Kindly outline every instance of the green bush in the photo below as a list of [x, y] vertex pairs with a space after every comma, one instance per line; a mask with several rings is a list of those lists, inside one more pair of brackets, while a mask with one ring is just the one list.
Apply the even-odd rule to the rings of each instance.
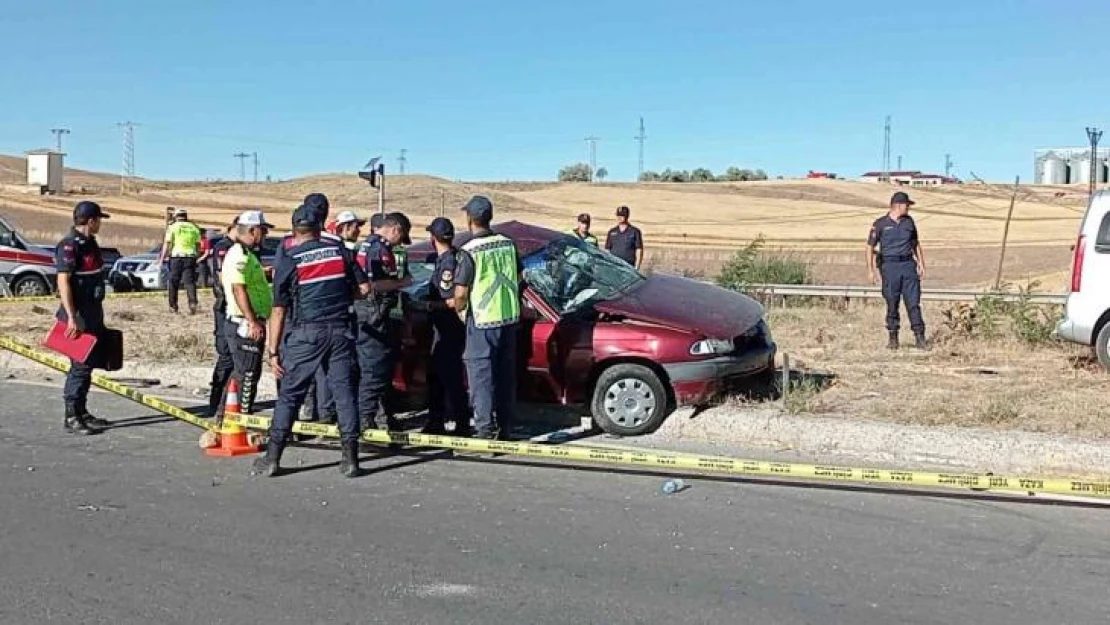
[[782, 284], [799, 285], [811, 283], [812, 279], [810, 268], [804, 261], [789, 255], [768, 253], [763, 251], [764, 238], [761, 233], [757, 239], [734, 253], [732, 257], [725, 263], [716, 279], [718, 286], [744, 292], [757, 284]]

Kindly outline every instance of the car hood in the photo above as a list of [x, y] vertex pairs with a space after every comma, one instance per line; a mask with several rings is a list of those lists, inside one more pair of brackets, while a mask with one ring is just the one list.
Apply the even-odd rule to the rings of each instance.
[[595, 309], [604, 313], [620, 315], [639, 320], [696, 332], [710, 338], [726, 340], [747, 332], [762, 319], [764, 312], [762, 305], [748, 296], [710, 284], [668, 274], [653, 274], [636, 288], [620, 297], [594, 304]]
[[155, 254], [138, 254], [136, 255], [124, 256], [119, 258], [117, 262], [121, 261], [124, 262], [156, 262], [159, 256]]

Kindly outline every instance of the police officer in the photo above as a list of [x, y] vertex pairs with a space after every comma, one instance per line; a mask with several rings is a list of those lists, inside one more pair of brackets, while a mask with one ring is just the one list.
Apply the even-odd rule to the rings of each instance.
[[397, 329], [390, 312], [398, 305], [400, 289], [411, 284], [411, 277], [399, 278], [400, 271], [392, 248], [403, 241], [403, 225], [395, 216], [391, 214], [380, 218], [381, 227], [363, 243], [358, 254], [358, 263], [368, 276], [371, 284], [371, 293], [368, 298], [355, 303], [358, 330], [357, 347], [359, 374], [359, 391], [358, 404], [362, 429], [378, 428], [378, 411], [385, 412], [385, 429], [396, 430], [400, 426], [393, 418], [392, 391], [392, 380], [397, 358]]
[[198, 304], [196, 288], [196, 280], [197, 260], [201, 253], [200, 246], [203, 231], [188, 219], [188, 212], [183, 208], [179, 208], [174, 211], [174, 221], [167, 229], [163, 246], [158, 259], [158, 266], [162, 266], [167, 256], [170, 258], [168, 293], [169, 308], [174, 312], [178, 313], [178, 292], [183, 283], [185, 288], [191, 314], [196, 314]]
[[234, 377], [238, 380], [241, 390], [241, 406], [244, 414], [252, 414], [262, 370], [264, 348], [266, 341], [266, 323], [272, 312], [273, 303], [271, 290], [255, 246], [261, 244], [271, 227], [261, 211], [247, 211], [239, 216], [237, 240], [226, 255], [221, 270], [221, 278], [226, 301], [226, 321], [224, 331], [234, 364]]
[[[289, 438], [294, 419], [318, 370], [325, 371], [328, 385], [336, 402], [342, 449], [341, 473], [350, 478], [359, 474], [358, 443], [359, 434], [355, 366], [355, 338], [351, 331], [350, 311], [357, 293], [366, 288], [365, 282], [360, 283], [343, 247], [320, 236], [323, 223], [318, 214], [303, 205], [293, 215], [295, 242], [276, 267], [273, 289], [275, 306], [271, 320], [267, 353], [271, 368], [283, 380], [271, 425], [267, 452], [254, 462], [254, 471], [269, 476], [278, 475], [282, 453]], [[289, 329], [286, 340], [280, 340], [287, 325]]]
[[222, 283], [222, 266], [227, 253], [236, 242], [238, 221], [238, 215], [227, 228], [224, 236], [212, 245], [208, 259], [209, 272], [212, 277], [212, 286], [214, 298], [213, 314], [214, 337], [217, 360], [214, 366], [210, 383], [209, 406], [208, 417], [219, 419], [222, 415], [225, 402], [226, 387], [234, 371], [234, 361], [225, 335], [226, 309], [226, 298]]
[[888, 349], [898, 349], [900, 323], [899, 300], [904, 300], [915, 339], [915, 346], [919, 349], [926, 349], [925, 326], [920, 307], [920, 281], [925, 275], [925, 262], [915, 222], [908, 214], [910, 208], [914, 203], [905, 192], [897, 192], [892, 195], [888, 214], [876, 220], [871, 228], [867, 243], [867, 262], [870, 277], [873, 283], [878, 283], [877, 266], [881, 274], [882, 292], [887, 305], [886, 327], [889, 333]]
[[474, 196], [464, 207], [472, 237], [460, 250], [455, 278], [455, 309], [465, 315], [466, 333], [464, 356], [474, 417], [475, 437], [487, 439], [507, 439], [514, 420], [516, 388], [517, 334], [520, 316], [520, 285], [522, 266], [513, 240], [492, 231], [493, 205], [485, 196]]
[[[65, 336], [74, 339], [85, 333], [101, 335], [105, 329], [103, 308], [104, 288], [102, 272], [104, 263], [96, 237], [103, 220], [109, 218], [94, 201], [82, 201], [76, 204], [73, 214], [74, 226], [58, 244], [55, 251], [58, 287], [61, 304], [55, 318], [66, 324]], [[65, 411], [64, 428], [66, 432], [83, 435], [97, 434], [110, 423], [88, 413], [86, 406], [93, 368], [99, 365], [97, 347], [85, 362], [71, 360], [63, 391]]]
[[584, 242], [592, 245], [596, 247], [599, 243], [597, 237], [590, 233], [591, 217], [588, 213], [578, 214], [576, 227], [568, 233], [572, 235]]
[[446, 434], [445, 422], [449, 417], [455, 420], [454, 436], [471, 436], [473, 431], [470, 425], [470, 409], [464, 381], [463, 356], [467, 329], [455, 309], [455, 275], [457, 271], [457, 250], [453, 245], [455, 231], [451, 221], [442, 217], [433, 220], [427, 228], [436, 252], [435, 266], [430, 280], [432, 289], [431, 317], [434, 333], [431, 352], [429, 378], [430, 396], [428, 421], [422, 432], [428, 434]]
[[619, 206], [616, 212], [618, 224], [609, 230], [604, 248], [636, 269], [641, 268], [644, 252], [642, 231], [629, 223], [630, 209], [626, 206]]

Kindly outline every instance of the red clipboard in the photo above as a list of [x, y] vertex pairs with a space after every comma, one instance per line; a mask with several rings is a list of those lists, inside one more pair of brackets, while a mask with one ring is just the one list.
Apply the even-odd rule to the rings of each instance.
[[47, 348], [66, 356], [77, 362], [86, 363], [96, 345], [98, 340], [96, 335], [89, 333], [83, 333], [73, 340], [65, 336], [67, 326], [66, 322], [56, 321], [44, 340], [43, 345]]

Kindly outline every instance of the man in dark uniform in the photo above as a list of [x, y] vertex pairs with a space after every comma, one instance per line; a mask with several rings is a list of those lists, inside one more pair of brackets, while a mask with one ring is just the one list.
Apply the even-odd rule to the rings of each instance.
[[493, 205], [485, 196], [474, 196], [463, 208], [467, 215], [469, 228], [473, 236], [460, 250], [455, 278], [454, 308], [465, 316], [466, 332], [464, 356], [474, 417], [475, 438], [507, 439], [514, 421], [516, 390], [517, 337], [520, 315], [520, 286], [523, 267], [512, 239], [491, 231]]
[[618, 224], [608, 231], [604, 248], [636, 269], [641, 268], [643, 257], [643, 240], [641, 230], [629, 223], [630, 209], [626, 206], [620, 206], [617, 210]]
[[907, 213], [914, 203], [905, 192], [895, 192], [891, 198], [888, 214], [876, 220], [871, 228], [867, 243], [867, 261], [870, 277], [873, 283], [878, 283], [877, 266], [881, 273], [882, 293], [887, 305], [886, 327], [889, 333], [888, 349], [898, 349], [900, 323], [899, 300], [904, 300], [915, 339], [915, 346], [919, 349], [926, 349], [925, 326], [920, 307], [920, 281], [925, 277], [925, 262], [915, 222]]
[[450, 220], [440, 217], [433, 220], [427, 229], [437, 254], [434, 269], [430, 279], [433, 297], [430, 306], [434, 334], [431, 352], [429, 378], [430, 396], [428, 421], [422, 433], [429, 434], [446, 434], [445, 422], [449, 417], [455, 420], [454, 436], [471, 436], [473, 432], [470, 423], [470, 409], [464, 381], [463, 353], [465, 348], [466, 328], [455, 309], [455, 276], [457, 269], [457, 249], [453, 246], [454, 226]]
[[226, 320], [226, 295], [223, 289], [221, 272], [224, 259], [227, 253], [236, 242], [238, 218], [237, 216], [228, 227], [223, 238], [212, 245], [208, 259], [209, 272], [212, 278], [215, 349], [217, 353], [217, 360], [214, 366], [210, 383], [209, 404], [208, 417], [220, 419], [223, 413], [225, 402], [226, 387], [234, 371], [234, 360], [226, 339], [224, 327]]
[[[104, 291], [102, 254], [95, 237], [100, 230], [102, 221], [109, 218], [94, 201], [82, 201], [76, 205], [73, 213], [74, 227], [57, 245], [55, 255], [59, 295], [61, 304], [55, 318], [66, 324], [66, 337], [73, 339], [84, 333], [102, 337], [105, 329], [103, 305]], [[63, 391], [65, 409], [64, 430], [70, 433], [86, 435], [99, 433], [108, 423], [89, 414], [86, 406], [93, 368], [97, 366], [97, 347], [84, 363], [71, 360]]]
[[397, 329], [390, 312], [398, 305], [401, 289], [411, 284], [411, 277], [399, 278], [400, 270], [393, 252], [393, 246], [401, 243], [403, 236], [402, 222], [392, 215], [385, 215], [375, 233], [370, 235], [359, 250], [358, 263], [368, 276], [371, 284], [371, 293], [368, 298], [355, 303], [358, 331], [357, 347], [359, 375], [359, 395], [358, 402], [362, 429], [378, 428], [377, 418], [380, 411], [385, 413], [385, 427], [389, 430], [399, 429], [394, 417], [391, 400], [393, 376], [397, 360], [398, 350]]
[[270, 437], [266, 453], [255, 461], [253, 470], [264, 475], [275, 476], [295, 418], [319, 369], [324, 370], [329, 388], [336, 403], [342, 450], [341, 473], [350, 478], [359, 474], [358, 443], [359, 433], [355, 365], [355, 338], [352, 332], [350, 314], [357, 294], [366, 287], [365, 282], [360, 282], [342, 245], [321, 237], [323, 222], [313, 210], [303, 206], [295, 211], [292, 220], [296, 241], [276, 267], [273, 288], [275, 306], [271, 317], [267, 356], [275, 375], [283, 379], [269, 433]]

